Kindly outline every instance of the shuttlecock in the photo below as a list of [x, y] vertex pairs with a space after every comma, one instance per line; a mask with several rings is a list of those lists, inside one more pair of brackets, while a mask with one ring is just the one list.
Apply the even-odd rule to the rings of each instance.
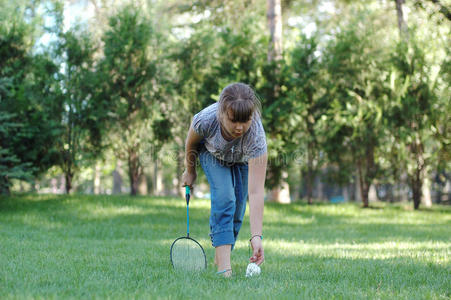
[[250, 263], [247, 267], [246, 273], [246, 277], [250, 277], [258, 275], [261, 273], [261, 269], [258, 265], [254, 263]]

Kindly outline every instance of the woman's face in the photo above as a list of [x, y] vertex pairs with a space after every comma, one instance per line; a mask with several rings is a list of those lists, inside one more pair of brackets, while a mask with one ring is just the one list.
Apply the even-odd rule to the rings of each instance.
[[250, 127], [252, 123], [252, 117], [246, 122], [233, 122], [234, 116], [232, 109], [228, 109], [226, 113], [222, 115], [222, 122], [223, 128], [229, 136], [233, 138], [234, 139], [238, 138], [245, 134]]

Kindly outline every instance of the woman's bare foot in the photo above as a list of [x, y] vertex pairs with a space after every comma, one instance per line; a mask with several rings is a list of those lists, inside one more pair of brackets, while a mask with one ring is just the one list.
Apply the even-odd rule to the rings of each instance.
[[227, 278], [232, 276], [233, 273], [231, 269], [225, 269], [227, 270], [219, 271], [217, 273], [218, 275], [222, 275], [222, 276]]
[[215, 259], [217, 266], [218, 273], [223, 275], [225, 277], [230, 277], [232, 274], [230, 258], [231, 252], [231, 245], [224, 245], [216, 247], [216, 252]]

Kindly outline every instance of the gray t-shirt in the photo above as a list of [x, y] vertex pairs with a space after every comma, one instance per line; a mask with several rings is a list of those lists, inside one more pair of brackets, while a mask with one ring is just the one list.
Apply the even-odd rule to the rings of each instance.
[[249, 159], [258, 157], [266, 153], [267, 147], [265, 133], [260, 117], [256, 114], [254, 116], [250, 127], [244, 135], [231, 141], [228, 141], [223, 138], [219, 121], [217, 117], [218, 103], [215, 103], [202, 110], [193, 117], [192, 126], [195, 132], [204, 138], [205, 146], [208, 151], [217, 158], [228, 163], [238, 163], [247, 162]]

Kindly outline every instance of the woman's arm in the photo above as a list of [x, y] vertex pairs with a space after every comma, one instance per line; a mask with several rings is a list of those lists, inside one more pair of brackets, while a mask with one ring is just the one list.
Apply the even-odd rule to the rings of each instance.
[[[251, 238], [257, 235], [262, 236], [263, 213], [264, 205], [264, 186], [266, 174], [267, 162], [267, 153], [259, 157], [250, 159], [248, 163], [249, 167], [248, 188], [250, 212], [250, 222]], [[262, 263], [264, 259], [263, 249], [260, 238], [256, 237], [251, 239], [251, 243], [253, 250], [253, 255], [250, 260], [258, 264], [258, 265]]]
[[192, 189], [192, 185], [196, 179], [197, 175], [196, 168], [196, 162], [198, 153], [197, 152], [198, 143], [202, 140], [202, 136], [196, 133], [192, 127], [190, 127], [187, 138], [185, 144], [185, 166], [186, 170], [182, 176], [182, 180], [183, 186], [189, 185]]

